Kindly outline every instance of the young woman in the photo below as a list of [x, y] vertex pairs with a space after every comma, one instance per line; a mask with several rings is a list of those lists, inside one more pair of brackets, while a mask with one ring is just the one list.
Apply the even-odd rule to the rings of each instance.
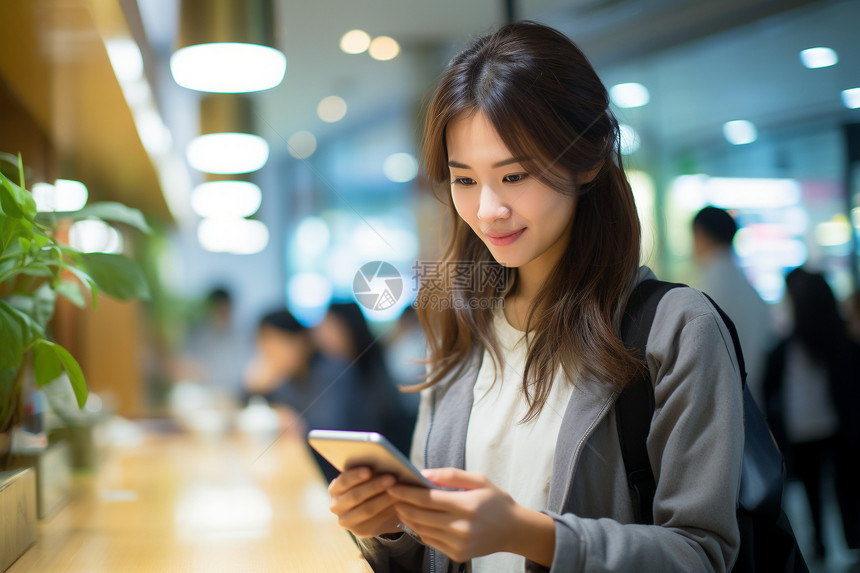
[[[442, 266], [450, 272], [436, 292], [429, 283], [420, 299], [446, 303], [419, 309], [429, 346], [428, 369], [411, 457], [441, 489], [423, 489], [395, 484], [393, 478], [358, 468], [345, 472], [330, 484], [331, 506], [341, 525], [353, 533], [376, 571], [679, 571], [727, 571], [740, 547], [735, 513], [743, 446], [741, 382], [730, 336], [712, 306], [699, 291], [678, 287], [661, 299], [648, 342], [647, 365], [636, 360], [618, 338], [621, 315], [634, 284], [654, 274], [639, 266], [640, 230], [632, 193], [621, 164], [618, 129], [605, 89], [581, 51], [565, 36], [546, 26], [526, 22], [508, 25], [475, 41], [449, 64], [431, 100], [426, 121], [423, 160], [428, 176], [450, 189], [452, 232]], [[654, 525], [636, 524], [614, 420], [613, 400], [634, 374], [647, 367], [655, 387], [656, 406], [647, 445], [657, 484], [653, 507]], [[503, 305], [481, 304], [501, 297]], [[474, 274], [464, 281], [464, 265]]]

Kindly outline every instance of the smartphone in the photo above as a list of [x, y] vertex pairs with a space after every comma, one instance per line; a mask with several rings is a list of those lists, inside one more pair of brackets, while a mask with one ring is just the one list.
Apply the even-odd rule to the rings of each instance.
[[308, 442], [313, 448], [341, 472], [356, 467], [368, 467], [376, 474], [390, 474], [396, 477], [398, 482], [419, 487], [438, 488], [434, 484], [425, 478], [406, 457], [381, 434], [374, 432], [345, 431], [314, 429], [308, 433]]

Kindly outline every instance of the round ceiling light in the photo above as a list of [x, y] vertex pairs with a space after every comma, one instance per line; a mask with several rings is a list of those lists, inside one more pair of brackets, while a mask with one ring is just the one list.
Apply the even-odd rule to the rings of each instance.
[[813, 47], [801, 51], [799, 55], [802, 64], [809, 69], [814, 69], [832, 66], [838, 63], [838, 55], [834, 50], [828, 47]]
[[259, 221], [237, 218], [233, 219], [208, 218], [201, 221], [198, 227], [198, 240], [202, 248], [211, 252], [223, 252], [235, 254], [254, 254], [260, 252], [267, 246], [269, 239], [269, 231], [265, 224]]
[[370, 37], [364, 30], [356, 29], [347, 32], [342, 37], [340, 41], [340, 47], [342, 51], [348, 54], [359, 54], [365, 52], [370, 45], [371, 41]]
[[610, 97], [613, 103], [617, 106], [623, 108], [633, 108], [643, 106], [650, 102], [650, 95], [648, 90], [643, 84], [632, 82], [627, 83], [623, 83], [612, 86], [609, 91]]
[[333, 123], [341, 120], [347, 114], [347, 104], [341, 97], [332, 95], [324, 98], [319, 102], [317, 109], [318, 117], [328, 123]]
[[375, 59], [381, 61], [386, 61], [394, 58], [400, 53], [400, 47], [397, 41], [390, 37], [386, 36], [380, 36], [373, 39], [368, 49], [370, 56]]
[[191, 205], [195, 213], [202, 217], [224, 218], [228, 217], [239, 218], [250, 216], [257, 212], [261, 204], [262, 196], [260, 188], [253, 183], [244, 181], [213, 181], [200, 184], [193, 191], [191, 197]]
[[273, 48], [261, 45], [230, 42], [191, 45], [180, 49], [173, 53], [170, 59], [171, 73], [178, 84], [189, 89], [207, 92], [236, 93], [259, 91], [272, 88], [280, 84], [284, 77], [287, 63], [284, 54]]
[[386, 158], [383, 165], [383, 171], [386, 177], [393, 182], [404, 183], [412, 180], [417, 176], [418, 170], [418, 163], [414, 156], [408, 153], [395, 153]]
[[309, 157], [315, 152], [317, 145], [316, 137], [310, 132], [306, 131], [299, 131], [290, 136], [287, 142], [288, 151], [290, 155], [298, 159], [304, 159]]
[[745, 120], [734, 120], [725, 123], [723, 126], [723, 132], [725, 137], [728, 142], [734, 145], [742, 145], [754, 142], [757, 138], [757, 130], [755, 126], [752, 122]]
[[265, 139], [255, 135], [243, 133], [214, 133], [199, 136], [192, 140], [187, 149], [186, 153], [189, 164], [195, 169], [209, 173], [226, 174], [245, 173], [258, 170], [267, 162], [269, 153], [269, 147]]

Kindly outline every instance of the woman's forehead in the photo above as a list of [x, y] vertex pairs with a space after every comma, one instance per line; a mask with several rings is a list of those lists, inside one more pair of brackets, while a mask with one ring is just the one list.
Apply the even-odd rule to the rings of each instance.
[[481, 111], [468, 113], [464, 112], [454, 118], [448, 125], [446, 131], [446, 141], [448, 149], [448, 160], [471, 165], [468, 161], [477, 162], [493, 162], [511, 157], [512, 154], [487, 116]]

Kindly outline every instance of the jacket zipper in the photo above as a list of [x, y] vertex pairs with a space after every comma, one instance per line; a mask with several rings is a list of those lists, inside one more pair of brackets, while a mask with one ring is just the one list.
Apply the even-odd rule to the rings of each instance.
[[[436, 401], [435, 391], [431, 391], [432, 393], [430, 404], [430, 417], [428, 423], [427, 431], [425, 439], [424, 452], [424, 465], [426, 469], [428, 463], [429, 447], [430, 434], [431, 434], [435, 417], [435, 411]], [[436, 569], [435, 564], [435, 552], [433, 548], [429, 546], [425, 546], [428, 551], [430, 566], [430, 573], [435, 573]]]
[[[579, 441], [574, 451], [573, 458], [574, 462], [571, 468], [571, 479], [574, 479], [575, 474], [580, 458], [580, 453], [584, 444], [593, 432], [597, 425], [603, 420], [608, 409], [610, 408], [614, 401], [615, 394], [613, 394], [606, 402], [596, 417], [588, 427]], [[570, 492], [570, 488], [566, 488], [565, 496], [559, 509], [559, 513], [563, 513], [569, 498]]]

